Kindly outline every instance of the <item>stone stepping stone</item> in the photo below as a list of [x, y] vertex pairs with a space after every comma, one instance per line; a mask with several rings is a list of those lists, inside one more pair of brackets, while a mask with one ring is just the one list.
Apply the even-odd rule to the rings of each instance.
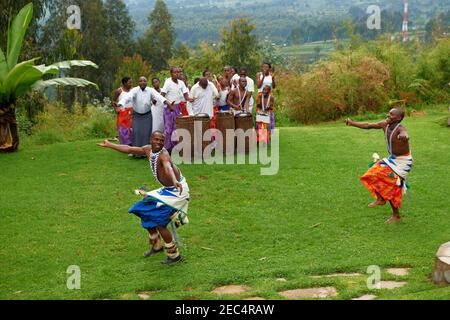
[[138, 293], [138, 297], [143, 300], [149, 300], [151, 296], [151, 292], [140, 292], [142, 293]]
[[360, 276], [363, 274], [357, 273], [337, 273], [335, 274], [323, 275], [309, 276], [312, 278], [324, 278], [341, 277], [353, 277]]
[[337, 296], [337, 290], [333, 287], [322, 287], [320, 288], [315, 288], [297, 289], [280, 292], [281, 293], [279, 294], [288, 299], [311, 298], [324, 298]]
[[283, 278], [277, 278], [276, 281], [281, 282], [287, 282], [287, 279]]
[[378, 297], [375, 295], [369, 294], [356, 298], [351, 299], [354, 300], [362, 300], [366, 301], [370, 300], [374, 300]]
[[433, 274], [433, 279], [436, 284], [440, 286], [446, 286], [450, 284], [450, 242], [447, 242], [440, 247], [436, 255], [435, 266]]
[[245, 300], [251, 300], [255, 301], [260, 300], [267, 300], [261, 297], [249, 297], [251, 298], [242, 299]]
[[219, 287], [213, 290], [212, 293], [219, 294], [240, 294], [245, 292], [249, 290], [250, 289], [248, 286], [242, 285], [229, 285], [225, 286]]
[[386, 272], [393, 275], [400, 276], [407, 276], [409, 274], [410, 268], [390, 268], [386, 269]]
[[388, 289], [390, 290], [402, 287], [408, 284], [407, 283], [407, 282], [389, 281], [380, 281], [380, 289]]

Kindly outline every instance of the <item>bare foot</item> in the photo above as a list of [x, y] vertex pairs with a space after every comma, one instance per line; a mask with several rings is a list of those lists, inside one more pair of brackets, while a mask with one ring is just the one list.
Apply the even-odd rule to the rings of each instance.
[[386, 201], [382, 199], [377, 199], [377, 200], [373, 202], [368, 205], [369, 208], [374, 208], [378, 206], [382, 206], [386, 204]]
[[401, 217], [398, 215], [394, 215], [392, 216], [384, 223], [389, 224], [393, 224], [398, 222], [401, 221]]

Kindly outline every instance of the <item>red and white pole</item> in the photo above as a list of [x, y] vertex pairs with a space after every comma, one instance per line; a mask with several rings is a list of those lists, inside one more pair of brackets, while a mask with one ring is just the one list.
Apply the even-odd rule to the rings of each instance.
[[408, 0], [404, 0], [404, 4], [403, 23], [402, 29], [403, 35], [403, 42], [405, 42], [409, 40], [408, 27], [409, 14], [408, 9]]

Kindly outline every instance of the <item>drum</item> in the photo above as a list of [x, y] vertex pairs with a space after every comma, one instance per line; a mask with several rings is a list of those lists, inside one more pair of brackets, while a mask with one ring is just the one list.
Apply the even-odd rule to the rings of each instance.
[[[234, 138], [235, 122], [235, 118], [233, 113], [228, 111], [219, 111], [216, 115], [217, 119], [216, 122], [216, 130], [221, 132], [223, 140], [222, 149], [224, 154], [230, 154], [234, 153]], [[232, 141], [230, 141], [231, 145], [227, 146], [227, 130], [232, 130]], [[220, 141], [216, 141], [218, 146], [220, 145]]]
[[256, 122], [258, 123], [262, 123], [270, 125], [270, 115], [266, 113], [262, 113], [258, 112], [256, 116]]
[[[256, 141], [256, 135], [254, 127], [253, 117], [251, 113], [247, 113], [243, 112], [235, 115], [235, 127], [236, 131], [235, 132], [236, 138], [235, 142], [236, 150], [239, 152], [243, 152], [247, 153], [252, 150], [256, 143], [251, 143], [251, 139], [252, 140]], [[239, 133], [238, 129], [242, 129], [244, 131]], [[245, 141], [243, 141], [242, 136], [243, 138], [245, 133]]]
[[204, 114], [199, 114], [194, 117], [194, 135], [192, 141], [194, 144], [194, 139], [198, 140], [196, 144], [197, 148], [194, 152], [194, 158], [202, 158], [203, 153], [206, 147], [211, 144], [211, 140], [207, 141], [203, 141], [204, 133], [211, 128], [211, 120], [208, 114]]
[[[192, 157], [193, 153], [193, 147], [194, 127], [194, 122], [195, 118], [192, 116], [181, 116], [176, 119], [176, 127], [178, 132], [179, 129], [183, 129], [188, 131], [190, 136], [191, 152], [190, 157]], [[180, 141], [179, 140], [178, 145], [180, 145], [180, 144], [183, 140], [184, 139], [182, 134], [177, 132], [177, 136], [178, 136]], [[180, 154], [183, 158], [183, 150], [181, 150]], [[178, 150], [177, 146], [176, 148], [175, 146], [175, 150]]]

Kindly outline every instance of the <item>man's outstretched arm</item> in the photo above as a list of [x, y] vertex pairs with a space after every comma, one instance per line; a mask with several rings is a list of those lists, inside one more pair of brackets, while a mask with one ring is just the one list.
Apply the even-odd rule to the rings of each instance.
[[376, 123], [358, 122], [354, 121], [349, 118], [345, 120], [347, 126], [351, 126], [356, 127], [362, 129], [383, 129], [386, 125], [386, 121], [384, 121]]
[[105, 140], [103, 141], [105, 142], [96, 144], [101, 147], [109, 148], [123, 153], [138, 155], [146, 155], [146, 152], [147, 146], [143, 147], [131, 147], [127, 145], [120, 145], [114, 144], [108, 141], [109, 140]]

